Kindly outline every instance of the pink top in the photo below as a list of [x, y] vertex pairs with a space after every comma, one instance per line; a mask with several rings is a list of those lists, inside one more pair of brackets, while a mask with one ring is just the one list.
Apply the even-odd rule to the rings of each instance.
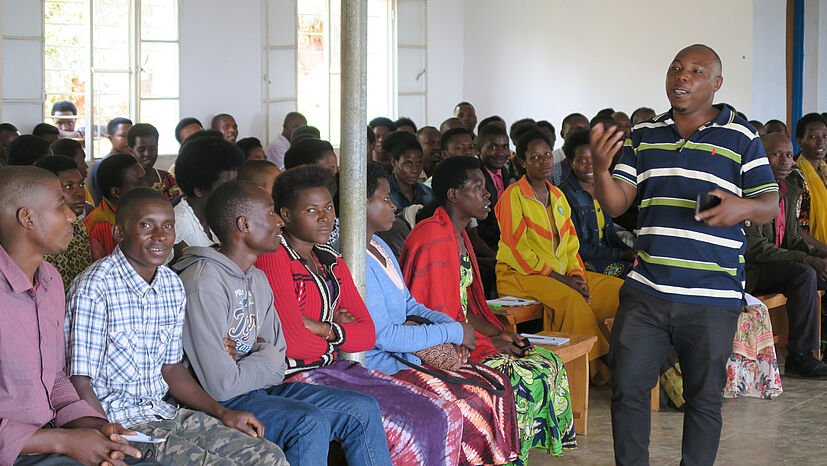
[[35, 272], [35, 287], [0, 245], [0, 361], [0, 461], [0, 465], [12, 464], [24, 446], [35, 432], [51, 422], [58, 427], [81, 417], [93, 417], [106, 419], [79, 397], [65, 373], [64, 318], [65, 302], [63, 282], [55, 267], [44, 260]]
[[787, 190], [787, 185], [783, 182], [779, 182], [780, 195], [779, 208], [778, 214], [774, 220], [775, 232], [775, 245], [780, 248], [783, 241], [785, 230], [786, 220], [785, 205], [785, 201], [784, 197]]
[[505, 188], [504, 182], [502, 174], [502, 168], [495, 171], [492, 171], [486, 167], [485, 169], [490, 175], [495, 187], [497, 191], [497, 199], [501, 198]]

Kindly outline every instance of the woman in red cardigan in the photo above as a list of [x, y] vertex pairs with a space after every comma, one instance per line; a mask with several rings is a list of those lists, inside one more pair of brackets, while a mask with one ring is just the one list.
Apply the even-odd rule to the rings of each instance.
[[479, 160], [467, 157], [452, 157], [441, 162], [434, 172], [432, 186], [436, 202], [420, 211], [421, 219], [405, 241], [400, 258], [400, 265], [411, 294], [417, 301], [432, 310], [443, 312], [460, 322], [467, 322], [476, 329], [477, 346], [470, 358], [509, 375], [514, 389], [521, 440], [521, 455], [512, 464], [523, 465], [531, 447], [542, 448], [558, 456], [563, 449], [576, 447], [568, 383], [562, 361], [552, 352], [541, 348], [525, 351], [519, 335], [505, 330], [487, 305], [474, 252], [465, 229], [472, 218], [485, 219], [491, 209], [489, 197]]
[[393, 464], [418, 464], [457, 465], [462, 431], [462, 414], [456, 406], [433, 394], [407, 383], [349, 361], [337, 361], [336, 350], [359, 352], [372, 349], [375, 344], [375, 329], [369, 313], [342, 258], [326, 244], [333, 227], [335, 213], [330, 188], [333, 184], [332, 174], [324, 168], [307, 165], [285, 171], [276, 180], [273, 191], [276, 212], [284, 219], [284, 230], [280, 248], [275, 252], [259, 256], [256, 266], [265, 273], [274, 293], [274, 302], [286, 340], [287, 382], [303, 382], [354, 390], [374, 397], [379, 403]]

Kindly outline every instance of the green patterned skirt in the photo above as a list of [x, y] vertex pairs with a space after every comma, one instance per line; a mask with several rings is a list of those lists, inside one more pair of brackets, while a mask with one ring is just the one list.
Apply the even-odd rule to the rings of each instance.
[[518, 466], [525, 465], [530, 448], [544, 449], [554, 455], [561, 455], [564, 449], [577, 448], [574, 428], [568, 380], [562, 360], [555, 354], [547, 349], [535, 347], [534, 352], [526, 357], [518, 358], [504, 354], [498, 354], [484, 359], [482, 364], [508, 375], [513, 386], [517, 410], [517, 417], [521, 440], [520, 457], [511, 464]]

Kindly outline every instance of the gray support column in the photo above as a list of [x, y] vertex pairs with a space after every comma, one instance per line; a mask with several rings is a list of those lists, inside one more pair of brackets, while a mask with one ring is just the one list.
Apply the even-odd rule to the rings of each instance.
[[[364, 297], [365, 291], [366, 231], [366, 166], [367, 162], [366, 120], [367, 24], [367, 0], [342, 0], [341, 13], [341, 106], [340, 189], [341, 252], [353, 276], [354, 282]], [[365, 364], [365, 353], [347, 353], [341, 352], [339, 357]]]

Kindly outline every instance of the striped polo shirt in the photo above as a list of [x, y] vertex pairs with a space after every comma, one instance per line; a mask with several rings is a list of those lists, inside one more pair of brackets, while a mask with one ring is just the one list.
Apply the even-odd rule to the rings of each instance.
[[743, 297], [745, 236], [741, 223], [730, 227], [712, 227], [694, 219], [697, 194], [706, 193], [716, 188], [741, 197], [750, 198], [779, 190], [762, 146], [754, 128], [724, 106], [715, 106], [721, 111], [714, 120], [702, 126], [685, 142], [672, 118], [672, 110], [649, 121], [636, 125], [623, 147], [621, 159], [613, 171], [613, 177], [637, 187], [637, 199], [640, 203], [638, 221], [639, 235], [635, 245], [638, 252], [637, 263], [626, 279], [629, 285], [668, 301], [717, 306], [739, 306]]

